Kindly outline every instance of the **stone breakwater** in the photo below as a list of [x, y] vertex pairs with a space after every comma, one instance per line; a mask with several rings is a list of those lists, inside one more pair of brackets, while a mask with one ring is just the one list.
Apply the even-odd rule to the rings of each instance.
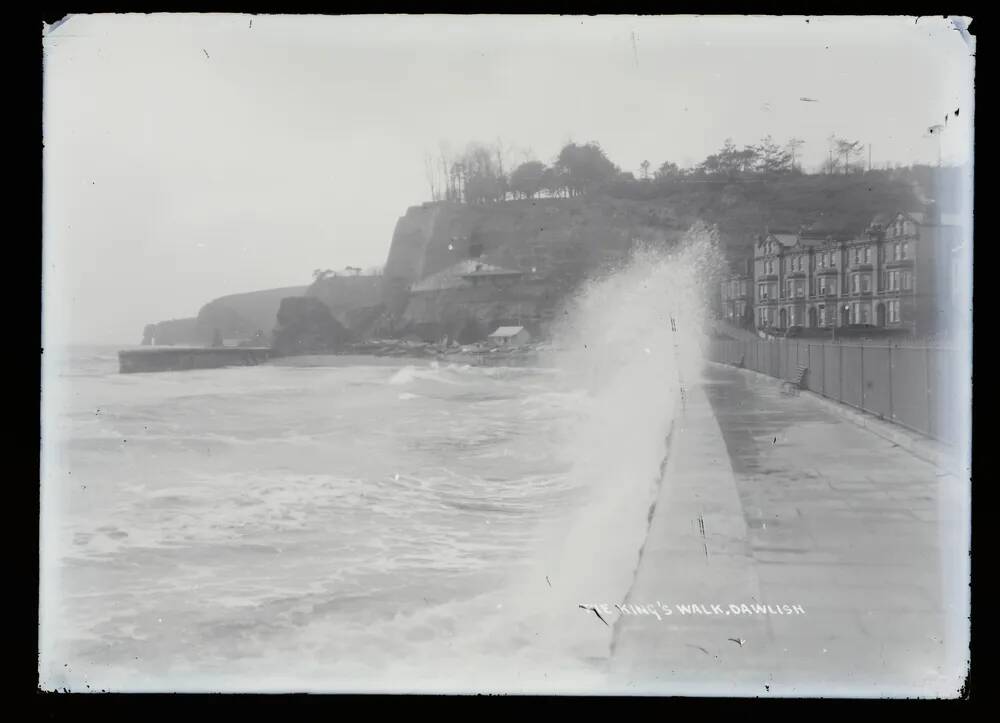
[[120, 373], [132, 373], [214, 368], [229, 366], [248, 366], [255, 365], [267, 360], [271, 354], [271, 349], [264, 347], [167, 347], [165, 348], [148, 348], [132, 350], [123, 350], [118, 353]]

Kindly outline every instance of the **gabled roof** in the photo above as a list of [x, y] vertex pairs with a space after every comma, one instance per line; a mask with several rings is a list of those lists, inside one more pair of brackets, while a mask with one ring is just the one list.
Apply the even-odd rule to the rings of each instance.
[[484, 276], [504, 276], [519, 275], [523, 272], [514, 271], [486, 264], [476, 259], [466, 259], [451, 266], [428, 276], [415, 283], [411, 288], [413, 292], [440, 290], [449, 288], [464, 287], [471, 283], [466, 279]]
[[520, 332], [524, 331], [524, 327], [520, 326], [500, 326], [493, 333], [489, 335], [489, 338], [504, 338], [516, 336]]
[[780, 244], [787, 247], [795, 244], [798, 239], [798, 233], [793, 231], [783, 230], [768, 230], [760, 239], [758, 243], [762, 243], [772, 238]]

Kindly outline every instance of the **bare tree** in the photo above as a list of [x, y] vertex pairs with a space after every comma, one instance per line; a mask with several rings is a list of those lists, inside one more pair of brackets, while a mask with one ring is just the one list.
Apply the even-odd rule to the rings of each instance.
[[798, 138], [792, 138], [787, 142], [786, 147], [791, 157], [791, 164], [793, 168], [801, 168], [801, 166], [796, 163], [798, 155], [798, 150], [804, 145], [805, 141]]
[[431, 200], [436, 201], [440, 200], [437, 182], [437, 175], [436, 164], [431, 154], [426, 152], [424, 160], [425, 170], [425, 176], [430, 188]]
[[843, 157], [844, 174], [850, 173], [852, 159], [860, 155], [863, 151], [863, 145], [858, 141], [851, 141], [837, 138], [835, 141], [837, 155]]

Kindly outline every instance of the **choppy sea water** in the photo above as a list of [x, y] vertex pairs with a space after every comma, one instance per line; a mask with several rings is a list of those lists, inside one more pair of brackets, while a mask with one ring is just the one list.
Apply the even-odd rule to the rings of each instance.
[[[115, 349], [79, 347], [46, 350], [43, 411], [40, 676], [44, 687], [77, 690], [485, 690], [575, 692], [600, 690], [611, 631], [578, 603], [619, 602], [627, 593], [645, 531], [683, 362], [667, 316], [683, 315], [691, 294], [680, 285], [672, 296], [650, 285], [670, 267], [638, 266], [593, 287], [573, 312], [579, 319], [563, 342], [571, 350], [534, 367], [484, 367], [356, 357], [222, 369], [121, 375]], [[643, 311], [628, 323], [609, 324], [624, 303]]]

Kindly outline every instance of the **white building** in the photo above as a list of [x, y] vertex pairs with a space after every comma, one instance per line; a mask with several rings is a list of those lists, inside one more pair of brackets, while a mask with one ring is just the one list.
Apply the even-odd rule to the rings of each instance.
[[506, 346], [516, 346], [527, 343], [530, 339], [530, 335], [528, 331], [521, 326], [503, 326], [497, 328], [487, 339], [491, 342]]

